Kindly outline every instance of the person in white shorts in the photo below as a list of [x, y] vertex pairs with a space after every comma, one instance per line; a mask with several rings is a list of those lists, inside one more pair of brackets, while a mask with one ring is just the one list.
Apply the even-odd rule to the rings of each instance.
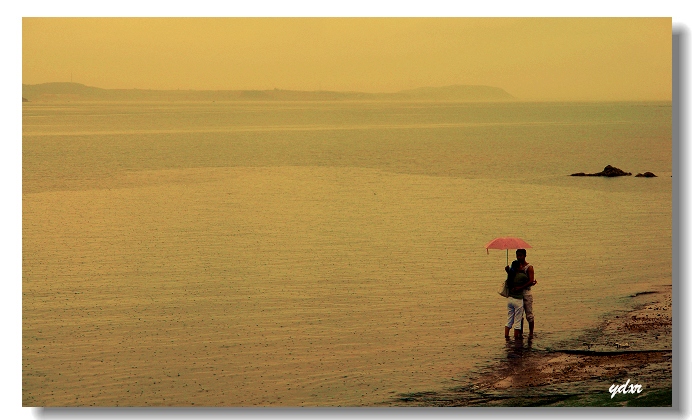
[[513, 261], [512, 267], [508, 269], [507, 285], [509, 289], [509, 294], [507, 304], [508, 315], [507, 322], [505, 326], [505, 339], [509, 340], [509, 333], [510, 329], [514, 328], [514, 339], [521, 338], [521, 323], [524, 309], [523, 300], [523, 291], [521, 286], [525, 285], [528, 281], [528, 277], [524, 272], [520, 270], [520, 261]]
[[[526, 261], [526, 256], [527, 254], [525, 249], [516, 249], [516, 256], [517, 260], [512, 263], [519, 261], [519, 270], [523, 272], [528, 278], [528, 282], [522, 286], [523, 290], [523, 308], [529, 327], [529, 340], [533, 339], [534, 327], [533, 296], [531, 290], [531, 286], [538, 284], [534, 277], [534, 269], [532, 265]], [[508, 272], [510, 271], [510, 267], [508, 266], [504, 268]]]

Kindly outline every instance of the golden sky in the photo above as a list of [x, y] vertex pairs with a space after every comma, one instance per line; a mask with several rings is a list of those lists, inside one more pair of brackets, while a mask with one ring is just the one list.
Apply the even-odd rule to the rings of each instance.
[[389, 92], [418, 87], [460, 84], [498, 86], [521, 100], [672, 100], [672, 20], [668, 18], [22, 18], [22, 79], [25, 84], [70, 81], [103, 88], [173, 89], [278, 89]]

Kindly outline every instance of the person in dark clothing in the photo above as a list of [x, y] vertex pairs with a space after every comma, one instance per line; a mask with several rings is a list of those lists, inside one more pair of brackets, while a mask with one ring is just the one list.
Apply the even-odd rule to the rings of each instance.
[[508, 269], [507, 284], [510, 291], [507, 304], [508, 316], [507, 323], [505, 326], [505, 339], [509, 339], [509, 333], [510, 329], [514, 328], [514, 338], [521, 338], [521, 322], [523, 315], [523, 286], [530, 282], [528, 277], [520, 268], [521, 264], [520, 261], [513, 261], [511, 268]]
[[[522, 286], [523, 298], [523, 311], [528, 322], [529, 328], [529, 340], [533, 339], [534, 327], [533, 294], [532, 296], [531, 287], [537, 283], [534, 276], [534, 269], [532, 265], [526, 261], [527, 253], [525, 249], [517, 249], [516, 252], [517, 261], [520, 263], [519, 270], [525, 273], [528, 277], [528, 283]], [[504, 269], [509, 273], [511, 267], [508, 266]]]

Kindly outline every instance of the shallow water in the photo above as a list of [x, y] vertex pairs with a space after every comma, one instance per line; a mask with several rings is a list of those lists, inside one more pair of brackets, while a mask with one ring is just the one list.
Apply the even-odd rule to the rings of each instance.
[[[302, 406], [371, 405], [401, 393], [438, 389], [503, 355], [505, 301], [495, 292], [503, 278], [506, 252], [482, 248], [496, 236], [520, 236], [532, 245], [527, 260], [534, 264], [539, 284], [534, 288], [538, 346], [549, 346], [596, 324], [602, 315], [625, 304], [624, 296], [671, 281], [671, 112], [670, 103], [578, 104], [485, 104], [376, 102], [252, 103], [29, 103], [23, 107], [23, 404], [31, 406], [148, 405], [243, 406], [261, 405]], [[574, 172], [599, 172], [607, 163], [632, 172], [653, 171], [658, 178], [582, 178], [566, 176]]]

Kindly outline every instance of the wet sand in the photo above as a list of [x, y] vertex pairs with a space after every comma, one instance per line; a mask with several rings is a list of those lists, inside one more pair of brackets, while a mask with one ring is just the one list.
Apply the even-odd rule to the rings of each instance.
[[[512, 339], [506, 342], [507, 358], [466, 378], [453, 379], [461, 384], [451, 389], [400, 395], [384, 404], [392, 406], [640, 406], [663, 407], [672, 406], [672, 287], [666, 286], [633, 295], [630, 310], [611, 314], [596, 328], [585, 332], [578, 338], [561, 344], [558, 348], [541, 347], [541, 335], [539, 329], [533, 341]], [[611, 398], [610, 386], [641, 384], [642, 393], [619, 393]]]

